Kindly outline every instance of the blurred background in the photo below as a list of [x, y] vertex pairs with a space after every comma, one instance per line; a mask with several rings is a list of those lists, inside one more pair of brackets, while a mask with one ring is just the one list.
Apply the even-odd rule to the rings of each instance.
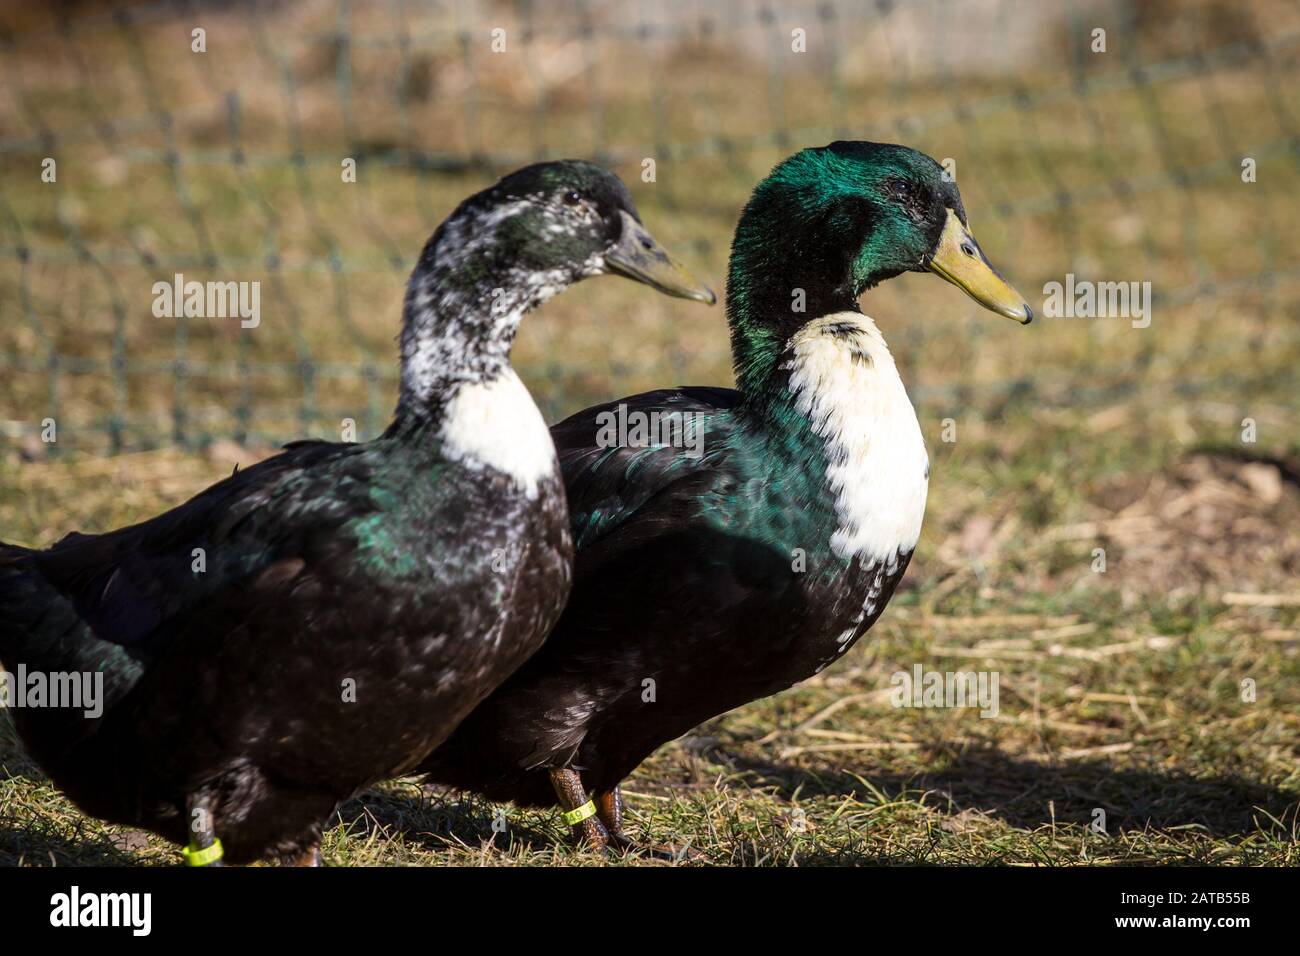
[[[934, 471], [926, 530], [907, 585], [869, 642], [821, 679], [722, 721], [722, 738], [806, 771], [869, 762], [904, 788], [937, 772], [957, 801], [1031, 834], [1048, 818], [1041, 780], [1056, 779], [1051, 828], [1099, 803], [1136, 822], [1126, 861], [1241, 837], [1269, 813], [1281, 829], [1260, 840], [1286, 859], [1296, 799], [1300, 540], [1300, 228], [1300, 5], [1290, 0], [922, 0], [906, 1], [334, 0], [14, 3], [0, 5], [0, 537], [44, 547], [72, 528], [97, 532], [159, 512], [293, 437], [339, 438], [346, 418], [364, 441], [383, 430], [396, 398], [396, 338], [405, 278], [424, 240], [459, 200], [510, 169], [541, 158], [584, 157], [612, 166], [629, 184], [650, 231], [722, 292], [731, 232], [750, 189], [784, 155], [841, 138], [901, 142], [951, 161], [981, 245], [1042, 316], [1045, 283], [1075, 279], [1152, 283], [1151, 326], [1136, 330], [1126, 318], [1041, 319], [1025, 329], [991, 315], [930, 275], [904, 275], [862, 298], [894, 350], [930, 445]], [[731, 384], [725, 315], [607, 278], [579, 285], [526, 319], [514, 361], [551, 422], [596, 401], [672, 384]], [[891, 670], [914, 663], [999, 667], [1014, 704], [1000, 720], [881, 710], [875, 696]], [[187, 280], [261, 282], [261, 320], [154, 318], [152, 285], [181, 272]], [[854, 702], [811, 726], [808, 717], [847, 695]], [[1173, 797], [1154, 765], [1183, 774]], [[1242, 679], [1257, 681], [1260, 705], [1242, 700]], [[936, 846], [929, 825], [916, 830], [917, 846]], [[56, 160], [57, 181], [41, 181], [45, 158]], [[57, 442], [42, 441], [44, 419], [57, 422]], [[356, 160], [356, 182], [343, 182], [341, 162]], [[698, 761], [689, 746], [664, 760]]]
[[[903, 142], [954, 163], [958, 182], [984, 247], [1040, 311], [1044, 282], [1076, 278], [1152, 282], [1154, 326], [1134, 331], [1124, 320], [1050, 321], [1018, 334], [926, 277], [908, 275], [863, 300], [883, 326], [922, 404], [983, 407], [1012, 400], [1073, 409], [1128, 398], [1220, 409], [1233, 425], [1277, 383], [1292, 393], [1296, 340], [1295, 190], [1300, 178], [1300, 113], [1295, 86], [1300, 7], [1286, 0], [1173, 2], [978, 0], [967, 2], [449, 2], [323, 0], [271, 3], [89, 2], [3, 5], [0, 214], [4, 440], [41, 454], [141, 450], [164, 443], [275, 442], [312, 433], [337, 437], [340, 418], [354, 418], [364, 439], [383, 428], [395, 396], [395, 337], [405, 277], [425, 238], [457, 201], [507, 170], [537, 159], [580, 156], [611, 165], [627, 179], [652, 230], [721, 286], [731, 230], [750, 188], [784, 155], [842, 137]], [[552, 416], [644, 386], [729, 380], [723, 318], [607, 280], [578, 288], [527, 322], [516, 362]], [[188, 280], [261, 281], [263, 324], [254, 330], [223, 319], [154, 319], [152, 284], [178, 272]], [[57, 444], [32, 446], [46, 415], [59, 421]], [[41, 160], [56, 159], [57, 183], [41, 182]], [[1242, 183], [1242, 158], [1257, 161], [1257, 182]], [[342, 182], [342, 159], [357, 161], [356, 183]], [[206, 53], [191, 51], [194, 27], [206, 31]], [[1105, 52], [1092, 52], [1094, 28], [1105, 29]], [[640, 179], [645, 158], [655, 160], [655, 183]]]

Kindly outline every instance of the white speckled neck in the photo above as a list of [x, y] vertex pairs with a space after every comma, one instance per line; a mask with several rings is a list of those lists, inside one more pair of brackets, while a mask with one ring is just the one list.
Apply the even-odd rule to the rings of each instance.
[[461, 383], [491, 381], [509, 370], [509, 354], [520, 320], [531, 309], [557, 294], [586, 273], [584, 262], [545, 270], [518, 266], [498, 248], [500, 226], [529, 207], [529, 200], [519, 200], [485, 208], [463, 209], [446, 221], [425, 247], [408, 283], [401, 340], [401, 396], [399, 408], [418, 414], [426, 407], [443, 404]]

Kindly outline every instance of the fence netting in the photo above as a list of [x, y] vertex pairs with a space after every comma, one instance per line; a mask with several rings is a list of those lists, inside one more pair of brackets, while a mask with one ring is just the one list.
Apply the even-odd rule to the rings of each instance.
[[[842, 138], [905, 142], [951, 163], [983, 247], [1038, 308], [1046, 285], [1068, 277], [1152, 283], [1152, 321], [1047, 319], [1025, 331], [1000, 323], [929, 277], [905, 276], [865, 296], [927, 415], [968, 407], [989, 418], [1030, 402], [1035, 409], [1092, 409], [1123, 400], [1158, 410], [1188, 402], [1226, 420], [1295, 407], [1297, 188], [1300, 183], [1300, 5], [1290, 3], [990, 0], [893, 2], [449, 2], [320, 0], [224, 4], [178, 2], [0, 4], [0, 440], [45, 456], [71, 449], [100, 453], [227, 440], [254, 445], [313, 435], [337, 438], [345, 420], [365, 439], [381, 431], [396, 397], [396, 333], [405, 278], [425, 238], [458, 200], [511, 168], [543, 158], [586, 157], [613, 167], [628, 181], [651, 231], [721, 287], [731, 230], [750, 188], [776, 161], [797, 149]], [[527, 321], [515, 362], [552, 419], [590, 402], [661, 385], [730, 382], [724, 316], [604, 278], [564, 294]], [[154, 285], [180, 274], [187, 280], [258, 283], [261, 320], [156, 316]], [[57, 443], [39, 440], [46, 422], [57, 422]]]

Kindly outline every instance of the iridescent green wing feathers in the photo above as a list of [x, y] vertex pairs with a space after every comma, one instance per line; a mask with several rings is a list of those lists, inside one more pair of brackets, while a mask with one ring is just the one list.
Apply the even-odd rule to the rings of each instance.
[[[551, 432], [556, 444], [568, 494], [571, 523], [576, 547], [585, 548], [613, 533], [654, 498], [670, 490], [681, 493], [724, 470], [734, 428], [732, 413], [740, 395], [730, 389], [698, 387], [659, 390], [588, 408], [553, 426]], [[683, 436], [680, 444], [624, 444], [621, 439], [635, 436], [636, 422], [656, 421], [650, 416], [657, 416], [667, 434]], [[619, 422], [632, 423], [627, 435], [619, 435]], [[678, 425], [666, 416], [677, 416]]]

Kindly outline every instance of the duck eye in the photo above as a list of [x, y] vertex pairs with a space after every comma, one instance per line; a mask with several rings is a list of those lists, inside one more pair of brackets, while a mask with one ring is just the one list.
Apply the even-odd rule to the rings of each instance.
[[886, 184], [888, 191], [894, 200], [915, 220], [920, 221], [924, 219], [929, 205], [929, 197], [924, 188], [913, 182], [902, 178], [891, 178]]
[[564, 194], [563, 201], [566, 205], [575, 206], [581, 202], [581, 195], [575, 190], [570, 190]]

